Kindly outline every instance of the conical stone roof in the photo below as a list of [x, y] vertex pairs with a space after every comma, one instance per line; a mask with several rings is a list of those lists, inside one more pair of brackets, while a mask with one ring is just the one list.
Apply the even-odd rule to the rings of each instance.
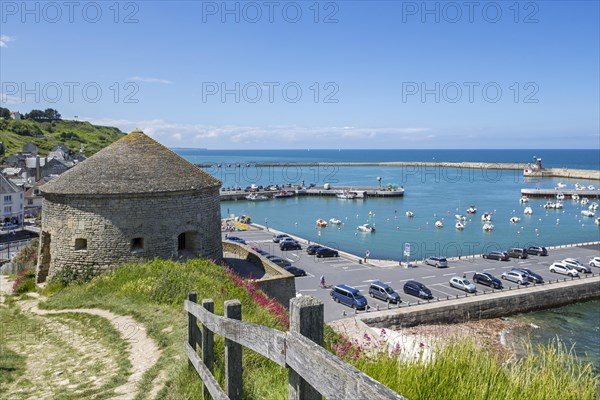
[[53, 194], [76, 195], [104, 195], [189, 191], [222, 186], [220, 181], [143, 133], [137, 129], [62, 174], [56, 179], [40, 187], [43, 193]]

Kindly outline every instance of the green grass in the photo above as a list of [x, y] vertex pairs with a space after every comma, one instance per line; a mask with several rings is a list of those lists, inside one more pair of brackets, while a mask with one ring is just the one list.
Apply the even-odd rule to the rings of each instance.
[[45, 156], [55, 146], [60, 143], [64, 144], [71, 150], [75, 152], [80, 151], [80, 143], [84, 143], [84, 152], [88, 157], [122, 137], [125, 134], [115, 127], [96, 126], [88, 122], [66, 120], [47, 122], [38, 122], [31, 120], [0, 120], [0, 137], [5, 146], [5, 156], [20, 152], [25, 144], [32, 141], [38, 148], [38, 154]]
[[[182, 345], [186, 337], [187, 317], [181, 306], [189, 291], [197, 291], [199, 300], [211, 297], [215, 302], [216, 313], [222, 315], [224, 300], [239, 298], [243, 305], [243, 319], [252, 322], [278, 329], [284, 330], [276, 316], [256, 304], [246, 290], [234, 285], [222, 268], [206, 261], [191, 261], [184, 264], [168, 261], [155, 260], [147, 263], [125, 265], [110, 274], [95, 278], [90, 283], [69, 285], [66, 289], [55, 284], [48, 287], [49, 300], [44, 306], [52, 308], [103, 307], [119, 314], [131, 315], [146, 326], [150, 336], [157, 341], [163, 353], [157, 364], [144, 378], [139, 399], [143, 399], [151, 388], [153, 379], [163, 370], [166, 374], [167, 382], [159, 397], [166, 399], [191, 399], [201, 397], [201, 384], [196, 374], [188, 368]], [[346, 353], [347, 360], [374, 378], [410, 399], [596, 399], [599, 382], [590, 365], [579, 363], [571, 353], [560, 345], [541, 347], [527, 357], [517, 361], [504, 361], [466, 339], [438, 347], [432, 360], [403, 361], [397, 357], [389, 357], [386, 349], [375, 350], [370, 357], [355, 349]], [[275, 364], [245, 348], [243, 362], [245, 399], [282, 399], [287, 397], [287, 371]], [[223, 340], [215, 335], [216, 343], [215, 377], [223, 385]], [[325, 332], [326, 348], [331, 349], [344, 343], [328, 326]]]

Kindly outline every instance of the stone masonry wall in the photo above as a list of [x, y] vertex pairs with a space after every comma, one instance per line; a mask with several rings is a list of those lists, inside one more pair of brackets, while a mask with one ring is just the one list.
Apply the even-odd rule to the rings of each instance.
[[518, 313], [557, 307], [576, 302], [600, 298], [600, 276], [595, 276], [540, 285], [530, 288], [498, 291], [494, 293], [438, 302], [434, 301], [420, 305], [370, 313], [361, 314], [359, 318], [368, 325], [379, 328], [399, 329], [424, 324], [462, 323], [467, 321], [503, 317]]
[[[187, 235], [185, 255], [209, 259], [221, 260], [222, 256], [220, 225], [220, 204], [218, 188], [210, 188], [189, 192], [164, 193], [133, 195], [114, 195], [101, 197], [46, 195], [43, 201], [42, 231], [50, 234], [50, 248], [49, 279], [67, 265], [82, 273], [86, 269], [91, 269], [94, 274], [116, 267], [124, 262], [157, 257], [167, 259], [179, 257], [178, 246], [178, 235], [184, 232], [195, 232]], [[132, 249], [133, 238], [143, 238], [143, 249]], [[87, 249], [76, 250], [76, 239], [87, 239]]]

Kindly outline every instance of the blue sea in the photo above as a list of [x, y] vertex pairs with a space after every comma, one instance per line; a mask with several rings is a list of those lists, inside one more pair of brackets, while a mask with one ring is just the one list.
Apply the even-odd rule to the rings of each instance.
[[[359, 255], [369, 250], [371, 258], [403, 260], [403, 243], [411, 243], [411, 259], [420, 259], [431, 255], [464, 256], [499, 249], [532, 245], [547, 246], [600, 240], [600, 227], [594, 224], [593, 218], [583, 217], [580, 212], [588, 207], [569, 199], [565, 200], [563, 209], [547, 210], [542, 207], [547, 200], [531, 199], [528, 204], [520, 204], [521, 188], [555, 188], [559, 182], [571, 190], [575, 184], [600, 186], [600, 182], [554, 178], [524, 178], [521, 171], [441, 168], [395, 167], [351, 167], [297, 166], [256, 168], [253, 163], [428, 161], [451, 162], [507, 162], [526, 163], [540, 157], [544, 167], [553, 167], [600, 170], [600, 153], [596, 150], [310, 150], [210, 150], [174, 149], [177, 153], [194, 163], [212, 164], [204, 169], [222, 181], [224, 187], [246, 187], [254, 183], [259, 185], [312, 183], [316, 185], [371, 186], [394, 184], [405, 188], [405, 196], [401, 198], [344, 200], [333, 197], [309, 197], [280, 199], [262, 202], [230, 201], [221, 203], [222, 215], [250, 215], [255, 222]], [[574, 344], [576, 353], [585, 354], [600, 371], [600, 302], [595, 301], [548, 311], [531, 313], [514, 317], [541, 327], [530, 337], [534, 343], [543, 343], [556, 337], [568, 344]], [[343, 223], [340, 227], [316, 228], [315, 221], [319, 219], [339, 218]], [[492, 214], [493, 232], [484, 232], [480, 217], [485, 211]], [[464, 214], [468, 218], [464, 231], [455, 230], [455, 214]], [[367, 222], [376, 227], [376, 234], [357, 233], [356, 227]], [[472, 204], [479, 211], [470, 218], [465, 211]], [[533, 207], [533, 215], [525, 216], [522, 210], [527, 206]], [[513, 215], [522, 219], [516, 225], [508, 222]], [[415, 218], [406, 218], [405, 211], [414, 212]], [[444, 224], [440, 230], [434, 227], [436, 220]]]

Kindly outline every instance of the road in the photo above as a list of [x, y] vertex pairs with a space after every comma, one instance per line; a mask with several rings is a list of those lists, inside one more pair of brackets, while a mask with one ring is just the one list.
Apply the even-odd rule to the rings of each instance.
[[[307, 272], [307, 277], [296, 277], [296, 291], [303, 295], [311, 295], [322, 300], [325, 305], [325, 318], [327, 322], [343, 318], [355, 312], [351, 308], [335, 303], [329, 295], [330, 289], [319, 288], [319, 277], [324, 274], [328, 285], [346, 284], [360, 290], [368, 299], [370, 308], [387, 308], [387, 303], [368, 297], [368, 287], [372, 281], [378, 280], [388, 284], [400, 294], [403, 306], [416, 303], [420, 299], [403, 293], [402, 288], [405, 281], [413, 279], [425, 284], [432, 292], [434, 297], [442, 299], [464, 295], [463, 291], [450, 287], [448, 282], [451, 277], [465, 274], [470, 280], [475, 271], [488, 272], [498, 278], [506, 271], [518, 266], [528, 268], [542, 276], [545, 281], [565, 278], [565, 276], [551, 273], [548, 268], [553, 262], [569, 257], [578, 258], [586, 265], [593, 256], [600, 256], [600, 245], [554, 249], [548, 249], [549, 256], [530, 256], [524, 260], [497, 261], [484, 259], [479, 257], [450, 262], [447, 268], [438, 268], [420, 264], [412, 269], [399, 266], [383, 267], [360, 263], [343, 255], [337, 258], [317, 258], [306, 253], [306, 244], [302, 244], [302, 250], [281, 251], [278, 244], [272, 242], [272, 233], [264, 230], [249, 230], [230, 234], [245, 239], [250, 246], [255, 246], [272, 254], [286, 259]], [[492, 289], [484, 285], [476, 284], [478, 292], [488, 291]], [[503, 281], [504, 288], [517, 287], [516, 283]], [[600, 273], [600, 268], [591, 268], [594, 274]]]

